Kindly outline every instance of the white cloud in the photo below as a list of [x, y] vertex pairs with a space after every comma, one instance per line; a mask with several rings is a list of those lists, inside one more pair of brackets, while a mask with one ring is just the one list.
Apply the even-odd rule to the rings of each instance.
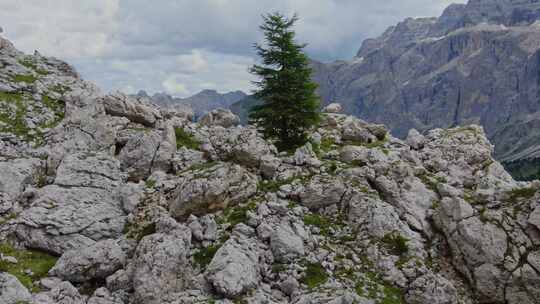
[[200, 50], [192, 50], [190, 54], [178, 55], [176, 58], [176, 63], [177, 61], [179, 71], [189, 74], [197, 73], [202, 72], [208, 69], [208, 63], [203, 54]]
[[363, 39], [378, 35], [389, 26], [409, 16], [437, 16], [452, 0], [258, 0], [158, 0], [0, 0], [0, 21], [7, 37], [20, 49], [30, 53], [35, 49], [46, 55], [58, 57], [74, 64], [85, 78], [95, 81], [106, 90], [118, 89], [132, 92], [142, 88], [150, 93], [164, 90], [175, 95], [184, 96], [196, 93], [203, 89], [215, 89], [222, 92], [240, 89], [250, 91], [252, 77], [246, 69], [256, 61], [252, 44], [262, 39], [258, 27], [261, 21], [261, 14], [278, 10], [287, 14], [298, 13], [301, 19], [296, 28], [299, 41], [309, 43], [307, 50], [310, 56], [320, 60], [349, 59], [355, 54]]
[[178, 82], [178, 75], [174, 74], [172, 74], [164, 80], [162, 84], [165, 89], [167, 93], [175, 95], [187, 95], [189, 92], [185, 85], [182, 83]]
[[111, 38], [118, 26], [117, 14], [120, 7], [120, 0], [79, 0], [75, 1], [69, 0], [0, 0], [0, 18], [6, 36], [14, 40], [18, 48], [27, 52], [37, 49], [43, 54], [68, 59], [91, 57], [98, 57], [107, 53]]

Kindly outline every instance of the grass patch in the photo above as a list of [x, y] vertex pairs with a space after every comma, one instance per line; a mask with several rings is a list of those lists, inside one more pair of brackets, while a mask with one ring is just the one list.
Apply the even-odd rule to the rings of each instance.
[[58, 84], [51, 88], [52, 91], [57, 93], [61, 95], [63, 95], [68, 92], [71, 91], [70, 87], [60, 84]]
[[303, 217], [303, 221], [305, 225], [318, 227], [317, 228], [319, 229], [321, 235], [326, 236], [330, 236], [331, 234], [331, 228], [337, 229], [338, 227], [342, 225], [342, 224], [326, 217], [316, 214], [308, 214]]
[[195, 150], [199, 150], [200, 142], [196, 139], [191, 134], [187, 133], [184, 129], [180, 128], [175, 128], [176, 143], [177, 147], [178, 148], [185, 147], [189, 149]]
[[46, 76], [46, 75], [50, 74], [50, 72], [46, 70], [42, 69], [39, 68], [35, 62], [28, 58], [26, 58], [18, 61], [20, 64], [34, 71], [40, 75]]
[[2, 217], [0, 217], [0, 225], [4, 224], [10, 221], [11, 220], [15, 219], [19, 216], [18, 215], [17, 213], [10, 213]]
[[446, 179], [442, 177], [439, 177], [429, 176], [426, 174], [422, 175], [417, 176], [427, 188], [433, 191], [433, 192], [438, 193], [438, 185], [442, 183], [446, 183]]
[[123, 231], [127, 238], [135, 239], [138, 243], [139, 242], [146, 236], [156, 233], [156, 224], [153, 222], [147, 224], [143, 226], [139, 226], [135, 224], [126, 224]]
[[272, 273], [278, 274], [283, 272], [287, 270], [287, 266], [284, 264], [273, 264], [271, 267]]
[[305, 273], [301, 279], [301, 283], [307, 285], [309, 289], [313, 289], [325, 283], [328, 279], [328, 274], [320, 263], [307, 263]]
[[[31, 250], [18, 250], [7, 244], [0, 244], [0, 253], [5, 255], [15, 257], [18, 261], [17, 265], [4, 261], [0, 261], [0, 271], [6, 272], [14, 276], [28, 289], [33, 292], [37, 292], [41, 289], [34, 283], [45, 277], [46, 277], [49, 270], [56, 264], [57, 258], [41, 251]], [[33, 273], [30, 275], [25, 273], [26, 270], [30, 270]]]
[[145, 182], [145, 187], [148, 189], [153, 189], [155, 187], [156, 183], [156, 181], [151, 179], [147, 179]]
[[235, 226], [240, 223], [244, 223], [247, 222], [247, 212], [255, 210], [257, 206], [257, 202], [253, 200], [244, 206], [238, 206], [225, 210], [222, 218], [218, 219], [218, 223], [222, 224], [225, 223], [229, 223], [231, 228]]
[[313, 152], [319, 157], [320, 157], [324, 154], [330, 152], [333, 148], [335, 144], [335, 139], [330, 137], [324, 137], [326, 138], [322, 138], [320, 143], [310, 143], [312, 144]]
[[402, 304], [406, 303], [404, 299], [403, 293], [400, 289], [393, 286], [383, 281], [376, 273], [372, 272], [366, 272], [364, 278], [357, 282], [355, 286], [355, 290], [358, 295], [364, 297], [375, 300], [374, 302], [378, 304]]
[[42, 103], [49, 109], [54, 112], [54, 118], [51, 120], [40, 125], [40, 127], [45, 128], [52, 128], [54, 127], [64, 119], [65, 115], [65, 104], [63, 101], [51, 98], [48, 96], [44, 95], [42, 98]]
[[508, 201], [512, 203], [516, 203], [520, 200], [526, 200], [531, 198], [536, 194], [537, 190], [537, 189], [530, 187], [526, 188], [524, 188], [514, 189], [508, 192], [509, 198], [508, 196]]
[[42, 104], [54, 114], [53, 118], [47, 121], [43, 121], [38, 124], [36, 129], [29, 128], [26, 124], [26, 117], [33, 114], [28, 112], [28, 108], [27, 99], [33, 98], [25, 93], [12, 93], [0, 92], [0, 132], [8, 132], [20, 137], [27, 141], [33, 141], [37, 146], [43, 143], [43, 133], [41, 129], [53, 128], [64, 119], [65, 107], [64, 102], [47, 96], [42, 97]]
[[26, 83], [30, 84], [35, 82], [37, 79], [36, 77], [32, 75], [28, 75], [18, 74], [19, 75], [14, 75], [10, 77], [11, 79], [11, 81], [18, 83]]
[[401, 304], [406, 303], [402, 292], [399, 288], [394, 287], [387, 284], [385, 284], [383, 288], [383, 297], [380, 302], [380, 304]]
[[193, 254], [194, 261], [199, 265], [201, 269], [205, 269], [210, 263], [218, 250], [221, 248], [222, 244], [215, 244], [217, 245], [212, 245], [205, 248], [202, 248]]
[[408, 252], [409, 248], [407, 243], [410, 241], [408, 239], [400, 235], [399, 233], [393, 232], [394, 233], [389, 233], [384, 236], [381, 240], [385, 246], [388, 251], [393, 255], [395, 255], [399, 256], [404, 254]]
[[357, 146], [361, 146], [365, 147], [369, 149], [381, 148], [382, 149], [387, 142], [388, 144], [388, 138], [385, 136], [386, 137], [380, 140], [377, 140], [373, 142], [369, 142], [369, 143], [351, 140], [344, 141], [344, 144], [349, 145]]
[[258, 182], [258, 190], [262, 192], [277, 192], [282, 185], [289, 184], [293, 182], [298, 177], [292, 177], [285, 180], [262, 180]]

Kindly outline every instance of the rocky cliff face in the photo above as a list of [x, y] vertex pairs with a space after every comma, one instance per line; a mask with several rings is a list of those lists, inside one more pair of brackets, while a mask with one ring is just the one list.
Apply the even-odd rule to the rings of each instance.
[[540, 183], [516, 182], [491, 155], [493, 150], [481, 127], [472, 126], [433, 130], [422, 136], [413, 129], [403, 141], [390, 135], [385, 127], [338, 113], [326, 113], [320, 126], [312, 132], [311, 141], [291, 154], [278, 153], [272, 143], [264, 140], [253, 127], [234, 126], [238, 118], [226, 111], [217, 111], [193, 124], [189, 113], [152, 107], [145, 98], [134, 98], [120, 94], [102, 95], [96, 87], [80, 79], [69, 66], [55, 59], [25, 55], [15, 50], [9, 42], [0, 38], [0, 114], [2, 131], [0, 138], [0, 303], [70, 304], [187, 303], [360, 303], [365, 304], [420, 303], [537, 303], [540, 296]]
[[[540, 15], [540, 2], [525, 0], [471, 0], [467, 5], [450, 5], [440, 18], [408, 19], [388, 29], [381, 37], [365, 40], [355, 59], [327, 64], [314, 62], [315, 79], [320, 85], [320, 93], [326, 103], [336, 101], [343, 104], [346, 112], [367, 120], [386, 124], [396, 136], [403, 138], [411, 127], [423, 131], [439, 127], [445, 128], [473, 123], [483, 125], [488, 137], [495, 145], [495, 155], [499, 161], [532, 164], [538, 159], [540, 142], [538, 130], [540, 105], [539, 88], [540, 28], [537, 20]], [[527, 173], [530, 178], [538, 175], [538, 166], [535, 171]]]

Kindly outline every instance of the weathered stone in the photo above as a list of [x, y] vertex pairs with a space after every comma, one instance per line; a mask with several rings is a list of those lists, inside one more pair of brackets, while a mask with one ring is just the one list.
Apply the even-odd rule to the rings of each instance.
[[258, 243], [253, 239], [249, 239], [241, 241], [234, 239], [230, 239], [219, 249], [208, 267], [206, 276], [208, 280], [219, 293], [229, 298], [233, 298], [243, 294], [252, 288], [254, 288], [258, 285], [261, 278], [259, 272], [259, 255], [256, 247]]
[[113, 273], [124, 265], [126, 261], [126, 255], [116, 240], [104, 240], [86, 248], [82, 248], [65, 252], [50, 271], [51, 274], [68, 281], [77, 283], [84, 282], [95, 279], [104, 279]]
[[75, 187], [65, 188], [55, 185], [50, 185], [36, 191], [30, 208], [23, 211], [19, 217], [19, 224], [16, 230], [17, 237], [23, 241], [28, 247], [37, 248], [60, 255], [67, 250], [85, 248], [102, 239], [115, 238], [122, 234], [125, 221], [125, 215], [119, 202], [109, 190], [84, 187]]
[[458, 295], [457, 291], [451, 282], [440, 276], [432, 274], [428, 274], [418, 278], [412, 283], [406, 296], [407, 303], [414, 304], [422, 304], [426, 303], [441, 304], [452, 304], [458, 302]]
[[191, 240], [191, 233], [189, 229], [183, 226], [179, 226], [166, 234], [161, 232], [144, 237], [139, 244], [136, 250], [132, 266], [134, 270], [133, 277], [134, 299], [134, 303], [147, 304], [157, 304], [162, 303], [162, 299], [172, 293], [182, 291], [187, 285], [187, 279], [190, 274], [188, 257]]
[[323, 108], [323, 112], [330, 113], [340, 113], [342, 110], [342, 106], [338, 103], [332, 103]]
[[49, 291], [35, 295], [32, 303], [37, 304], [86, 304], [86, 300], [85, 297], [81, 296], [77, 289], [72, 285], [66, 281], [61, 283]]
[[31, 295], [29, 291], [18, 281], [16, 277], [4, 272], [0, 272], [0, 303], [11, 304], [16, 304], [30, 302], [31, 300]]
[[347, 190], [345, 184], [341, 180], [333, 178], [321, 176], [314, 176], [309, 182], [302, 191], [299, 196], [302, 204], [311, 209], [316, 209], [340, 203]]
[[142, 124], [151, 127], [155, 124], [158, 118], [161, 118], [159, 111], [141, 102], [141, 101], [118, 92], [107, 96], [106, 96], [101, 99], [107, 114], [115, 116], [127, 117], [130, 121]]
[[286, 262], [290, 261], [296, 258], [304, 255], [304, 247], [303, 240], [296, 234], [288, 223], [282, 222], [273, 232], [270, 237], [270, 245], [272, 252], [274, 256], [277, 261]]
[[173, 216], [177, 218], [183, 218], [189, 216], [190, 214], [201, 215], [222, 209], [227, 206], [232, 206], [244, 202], [252, 196], [257, 191], [257, 182], [255, 177], [246, 170], [238, 165], [227, 163], [218, 163], [209, 168], [203, 169], [201, 171], [189, 172], [184, 175], [176, 191], [176, 195], [170, 203], [170, 211]]
[[221, 126], [226, 128], [234, 126], [239, 124], [240, 120], [238, 116], [234, 114], [229, 110], [218, 108], [207, 113], [199, 119], [199, 124], [207, 126]]

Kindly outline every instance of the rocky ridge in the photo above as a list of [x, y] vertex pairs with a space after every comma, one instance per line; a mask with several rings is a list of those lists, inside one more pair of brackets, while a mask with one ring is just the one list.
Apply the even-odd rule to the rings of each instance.
[[151, 96], [150, 96], [144, 91], [139, 91], [135, 97], [144, 97], [148, 98], [157, 105], [163, 107], [173, 107], [180, 108], [179, 111], [185, 111], [189, 108], [193, 110], [195, 117], [200, 117], [209, 112], [218, 108], [223, 108], [228, 109], [233, 104], [245, 98], [247, 95], [241, 91], [237, 91], [221, 94], [214, 90], [204, 90], [194, 95], [186, 98], [176, 98], [164, 93], [157, 93]]
[[[103, 95], [95, 86], [80, 79], [71, 67], [55, 59], [21, 54], [6, 40], [0, 37], [0, 92], [2, 130], [0, 145], [0, 303], [28, 303], [113, 304], [144, 303], [359, 303], [363, 304], [422, 303], [537, 303], [540, 293], [540, 183], [516, 182], [492, 156], [493, 148], [480, 127], [474, 125], [449, 129], [435, 129], [423, 135], [412, 129], [404, 141], [392, 136], [383, 125], [371, 124], [355, 117], [339, 114], [339, 105], [332, 105], [306, 145], [290, 153], [280, 153], [251, 126], [236, 126], [238, 118], [223, 109], [195, 123], [188, 112], [155, 108], [144, 99], [119, 94]], [[48, 107], [50, 99], [59, 106]]]

